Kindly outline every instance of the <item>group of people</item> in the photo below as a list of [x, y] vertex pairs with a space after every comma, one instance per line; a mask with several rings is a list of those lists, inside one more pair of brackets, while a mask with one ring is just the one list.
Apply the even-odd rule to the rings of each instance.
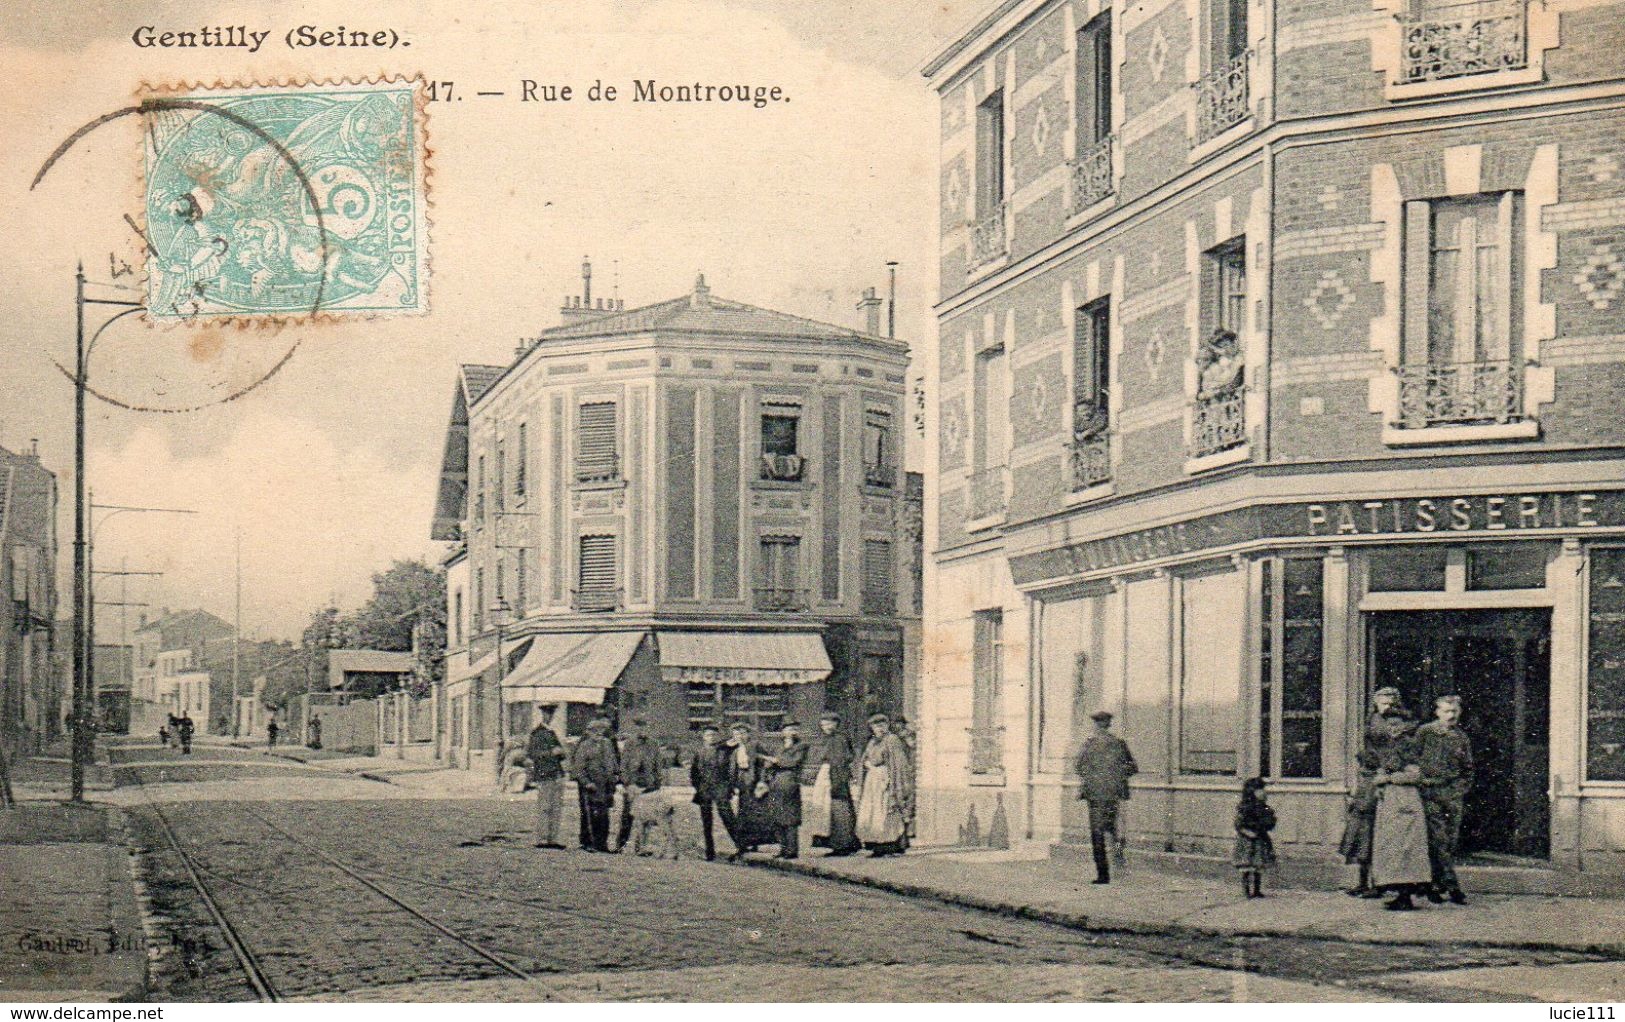
[[1435, 720], [1419, 726], [1402, 703], [1398, 689], [1384, 687], [1375, 692], [1359, 759], [1359, 781], [1350, 803], [1341, 849], [1346, 861], [1359, 867], [1359, 882], [1348, 894], [1375, 899], [1391, 894], [1384, 907], [1397, 911], [1415, 910], [1415, 897], [1424, 895], [1431, 903], [1467, 903], [1454, 868], [1466, 798], [1474, 778], [1471, 741], [1459, 725], [1463, 701], [1453, 694], [1435, 700]]
[[159, 742], [166, 748], [179, 746], [183, 754], [190, 755], [196, 725], [184, 710], [181, 715], [167, 714], [167, 725], [159, 727]]
[[[915, 803], [910, 750], [886, 714], [869, 717], [870, 737], [859, 755], [835, 713], [824, 713], [819, 722], [823, 740], [809, 744], [796, 721], [786, 722], [776, 742], [760, 742], [746, 724], [704, 726], [688, 770], [693, 804], [698, 808], [706, 859], [717, 858], [715, 823], [719, 819], [733, 847], [730, 862], [771, 845], [782, 860], [799, 857], [803, 826], [811, 831], [812, 844], [835, 856], [851, 855], [866, 847], [875, 856], [900, 854], [907, 848]], [[563, 850], [559, 830], [566, 777], [576, 781], [580, 814], [579, 846], [587, 852], [611, 852], [610, 819], [619, 793], [621, 810], [613, 851], [636, 847], [645, 827], [661, 828], [675, 851], [674, 803], [661, 792], [667, 759], [642, 718], [634, 718], [622, 743], [615, 742], [608, 719], [593, 720], [572, 752], [545, 721], [539, 721], [527, 740], [522, 760], [537, 793], [536, 847]], [[810, 797], [803, 804], [803, 779], [816, 767]]]

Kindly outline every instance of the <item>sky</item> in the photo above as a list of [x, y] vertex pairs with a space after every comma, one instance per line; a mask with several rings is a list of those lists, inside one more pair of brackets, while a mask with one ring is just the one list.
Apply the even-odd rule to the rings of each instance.
[[[142, 82], [302, 79], [417, 72], [460, 88], [517, 91], [520, 78], [585, 86], [636, 79], [782, 85], [791, 102], [770, 107], [522, 104], [504, 97], [430, 107], [430, 310], [426, 315], [256, 330], [158, 329], [130, 319], [109, 327], [91, 356], [90, 382], [128, 403], [168, 404], [217, 382], [253, 380], [291, 348], [282, 370], [238, 400], [183, 414], [138, 413], [91, 400], [86, 478], [97, 503], [191, 509], [195, 514], [94, 514], [96, 567], [164, 573], [98, 582], [98, 598], [173, 608], [200, 606], [232, 620], [239, 560], [244, 635], [294, 639], [313, 610], [331, 601], [348, 610], [367, 598], [372, 573], [405, 556], [438, 560], [445, 548], [429, 540], [429, 522], [458, 363], [508, 361], [518, 340], [556, 324], [561, 297], [578, 292], [581, 257], [593, 257], [595, 295], [614, 284], [629, 308], [684, 294], [701, 271], [716, 295], [854, 327], [861, 289], [885, 286], [885, 261], [899, 259], [899, 336], [928, 342], [935, 258], [936, 114], [919, 66], [987, 6], [987, 0], [548, 0], [517, 3], [342, 3], [169, 2], [0, 6], [0, 61], [10, 79], [0, 101], [0, 391], [0, 445], [21, 452], [37, 437], [44, 464], [58, 473], [63, 503], [59, 539], [66, 615], [72, 534], [72, 386], [58, 367], [73, 361], [73, 266], [82, 259], [92, 281], [129, 284], [120, 263], [139, 263], [139, 243], [123, 218], [140, 210], [140, 123], [128, 117], [88, 134], [31, 189], [44, 159], [79, 125], [129, 104]], [[144, 24], [162, 31], [233, 25], [273, 30], [262, 50], [136, 48], [130, 34]], [[300, 24], [397, 29], [412, 45], [393, 50], [287, 50], [279, 37]], [[92, 288], [104, 298], [134, 298], [131, 292]], [[93, 310], [90, 330], [117, 309]], [[117, 615], [105, 612], [97, 626], [119, 628]]]

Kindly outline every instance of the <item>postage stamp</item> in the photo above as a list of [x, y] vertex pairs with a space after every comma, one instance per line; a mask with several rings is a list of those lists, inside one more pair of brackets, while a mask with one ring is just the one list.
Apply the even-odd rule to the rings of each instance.
[[427, 155], [420, 90], [414, 79], [360, 83], [152, 89], [143, 93], [144, 207], [148, 252], [147, 309], [153, 320], [237, 319], [422, 313], [427, 310]]

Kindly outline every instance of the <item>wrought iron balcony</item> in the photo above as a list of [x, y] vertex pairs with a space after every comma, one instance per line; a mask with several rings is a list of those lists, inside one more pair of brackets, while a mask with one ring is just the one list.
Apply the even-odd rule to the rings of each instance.
[[753, 590], [755, 598], [755, 606], [757, 610], [767, 612], [801, 612], [808, 609], [808, 590], [803, 588], [769, 587], [758, 587]]
[[969, 478], [970, 504], [970, 518], [977, 519], [1003, 514], [1006, 509], [1008, 467], [999, 465], [973, 473]]
[[1006, 231], [1006, 203], [1002, 201], [970, 224], [970, 234], [968, 268], [974, 270], [1006, 254], [1008, 250]]
[[621, 478], [618, 456], [600, 457], [589, 459], [579, 459], [575, 467], [575, 476], [577, 483], [605, 483], [618, 482]]
[[572, 590], [572, 609], [577, 612], [591, 613], [611, 612], [620, 609], [621, 599], [621, 590], [617, 588], [612, 590]]
[[799, 482], [803, 479], [806, 459], [802, 456], [793, 454], [787, 455], [763, 454], [761, 458], [761, 478], [765, 480], [785, 482]]
[[1197, 90], [1197, 142], [1205, 142], [1244, 120], [1250, 114], [1248, 70], [1250, 51], [1243, 53], [1199, 79], [1195, 86]]
[[994, 774], [1004, 771], [1004, 750], [1003, 737], [1006, 730], [1004, 726], [974, 726], [968, 729], [970, 741], [969, 750], [969, 763], [970, 773], [978, 775]]
[[1110, 435], [1104, 434], [1095, 437], [1074, 439], [1068, 446], [1068, 461], [1071, 491], [1076, 492], [1109, 482], [1111, 477]]
[[1403, 84], [1433, 81], [1524, 68], [1527, 64], [1527, 0], [1477, 0], [1445, 7], [1435, 7], [1401, 18]]
[[1193, 408], [1191, 457], [1196, 458], [1210, 455], [1242, 445], [1247, 439], [1245, 420], [1245, 392], [1239, 389], [1218, 395], [1198, 398]]
[[1072, 212], [1076, 214], [1094, 205], [1112, 194], [1114, 190], [1112, 159], [1114, 136], [1108, 135], [1086, 148], [1070, 165], [1073, 185], [1073, 197]]
[[1399, 427], [1415, 429], [1437, 426], [1510, 423], [1523, 420], [1524, 403], [1522, 366], [1510, 361], [1487, 361], [1447, 364], [1419, 364], [1399, 366]]

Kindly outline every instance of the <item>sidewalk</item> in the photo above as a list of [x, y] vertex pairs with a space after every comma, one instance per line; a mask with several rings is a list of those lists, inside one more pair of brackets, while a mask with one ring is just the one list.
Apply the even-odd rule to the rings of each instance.
[[0, 1001], [126, 1001], [143, 999], [146, 986], [146, 946], [128, 855], [122, 844], [115, 810], [82, 804], [31, 802], [0, 811], [0, 978]]
[[1051, 858], [1045, 845], [1005, 851], [916, 847], [901, 857], [824, 858], [821, 850], [794, 861], [751, 859], [752, 864], [1088, 930], [1222, 936], [1290, 936], [1373, 943], [1557, 949], [1625, 956], [1625, 898], [1586, 898], [1531, 895], [1471, 895], [1468, 906], [1427, 906], [1413, 913], [1385, 912], [1380, 901], [1355, 899], [1335, 891], [1267, 890], [1265, 899], [1244, 900], [1238, 884], [1135, 867], [1117, 871], [1110, 886], [1092, 885], [1092, 870]]

